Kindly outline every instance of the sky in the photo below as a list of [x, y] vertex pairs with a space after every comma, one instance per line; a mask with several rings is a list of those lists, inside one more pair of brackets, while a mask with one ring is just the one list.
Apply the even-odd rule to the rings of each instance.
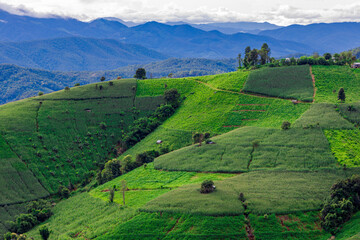
[[343, 22], [347, 21], [360, 22], [360, 0], [279, 0], [249, 0], [245, 1], [241, 0], [179, 0], [175, 1], [171, 0], [0, 0], [0, 8], [15, 14], [28, 15], [39, 17], [48, 17], [54, 15], [76, 18], [83, 21], [88, 21], [102, 17], [115, 17], [126, 21], [143, 22], [150, 21], [169, 22], [182, 21], [190, 23], [233, 22], [243, 21], [260, 22], [269, 22], [275, 24], [284, 26], [294, 24], [307, 24], [323, 22]]

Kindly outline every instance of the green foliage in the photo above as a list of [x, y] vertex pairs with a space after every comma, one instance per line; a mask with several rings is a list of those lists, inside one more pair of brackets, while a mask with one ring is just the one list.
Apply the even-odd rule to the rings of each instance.
[[286, 121], [284, 121], [281, 126], [282, 129], [284, 130], [288, 130], [290, 128], [291, 124], [290, 122]]
[[140, 166], [146, 163], [148, 163], [153, 162], [154, 158], [158, 156], [160, 154], [157, 152], [153, 152], [148, 151], [141, 153], [136, 156], [136, 162], [138, 166]]
[[103, 182], [105, 181], [109, 181], [121, 175], [121, 163], [119, 159], [113, 159], [111, 160], [110, 160], [106, 163], [104, 168], [102, 171], [102, 178], [101, 178]]
[[33, 228], [33, 227], [39, 223], [36, 217], [32, 214], [20, 214], [16, 219], [15, 221], [10, 223], [10, 225], [9, 229], [11, 232], [18, 233], [24, 233], [28, 231]]
[[299, 100], [312, 102], [313, 98], [313, 88], [312, 79], [310, 75], [309, 66], [304, 66], [294, 66], [278, 68], [263, 68], [259, 70], [253, 71], [250, 73], [247, 81], [243, 89], [245, 92], [258, 93], [269, 96], [273, 96], [283, 98], [297, 99]]
[[116, 190], [116, 186], [115, 185], [110, 189], [109, 190], [109, 202], [112, 203], [113, 203], [114, 199], [114, 195]]
[[200, 193], [210, 193], [214, 191], [215, 190], [214, 183], [212, 180], [206, 180], [202, 182], [200, 190]]
[[331, 187], [331, 193], [330, 197], [324, 205], [323, 209], [321, 211], [321, 215], [322, 225], [325, 230], [335, 234], [338, 230], [341, 225], [349, 220], [353, 214], [355, 212], [360, 210], [360, 176], [353, 176], [353, 177], [340, 181], [335, 184]]
[[42, 237], [43, 240], [47, 240], [49, 237], [51, 232], [50, 231], [47, 227], [48, 226], [41, 226], [43, 227], [39, 228], [39, 232], [41, 237]]
[[360, 147], [359, 149], [360, 141], [360, 132], [357, 128], [356, 130], [325, 130], [324, 132], [330, 144], [331, 150], [333, 154], [336, 158], [339, 163], [340, 164], [347, 167], [360, 167]]
[[66, 187], [62, 185], [61, 184], [58, 188], [58, 189], [57, 193], [60, 198], [65, 198], [65, 199], [69, 197], [70, 195], [70, 190]]
[[341, 87], [339, 90], [338, 95], [338, 100], [341, 100], [341, 102], [344, 102], [346, 98], [346, 97], [345, 93], [344, 88]]
[[165, 90], [164, 94], [164, 98], [167, 104], [169, 104], [174, 108], [175, 108], [179, 107], [180, 103], [180, 94], [177, 89], [173, 88], [174, 89], [169, 89]]
[[143, 68], [138, 68], [136, 71], [135, 76], [134, 74], [134, 78], [139, 79], [146, 79], [146, 70]]

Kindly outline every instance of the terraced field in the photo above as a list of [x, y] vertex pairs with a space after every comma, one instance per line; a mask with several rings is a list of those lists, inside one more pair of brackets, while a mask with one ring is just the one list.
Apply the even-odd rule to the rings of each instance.
[[[358, 126], [360, 117], [355, 109], [359, 108], [355, 94], [348, 90], [350, 103], [339, 103], [321, 84], [327, 84], [321, 73], [327, 68], [317, 67], [313, 68], [319, 96], [315, 95], [316, 104], [311, 103], [314, 91], [308, 66], [261, 69], [252, 72], [244, 71], [213, 76], [178, 79], [119, 80], [88, 85], [5, 105], [0, 107], [0, 160], [6, 159], [5, 172], [12, 172], [11, 176], [3, 180], [17, 182], [16, 189], [0, 182], [1, 192], [8, 191], [0, 200], [8, 203], [17, 198], [22, 202], [54, 193], [59, 185], [67, 185], [70, 181], [80, 188], [68, 199], [60, 201], [53, 209], [55, 215], [26, 234], [31, 237], [39, 239], [39, 227], [46, 224], [52, 232], [49, 239], [248, 239], [249, 227], [257, 239], [328, 239], [332, 236], [320, 228], [319, 210], [334, 182], [360, 172], [360, 160], [356, 157], [358, 152]], [[97, 170], [106, 161], [116, 156], [118, 144], [134, 120], [153, 112], [163, 101], [164, 90], [177, 88], [183, 98], [180, 108], [158, 128], [118, 158], [129, 155], [134, 159], [136, 155], [145, 151], [169, 148], [171, 152], [156, 158], [154, 162], [140, 167], [99, 186], [81, 188], [79, 183]], [[7, 227], [5, 222], [23, 211], [23, 204], [18, 207], [4, 206], [0, 209], [0, 232], [5, 232]], [[194, 132], [210, 133], [213, 144], [192, 145], [192, 136]], [[200, 184], [207, 179], [215, 181], [216, 190], [209, 194], [200, 194]], [[339, 237], [357, 237], [350, 228], [358, 223], [356, 214], [354, 219], [345, 226]], [[32, 174], [33, 183], [29, 186], [17, 179], [28, 173]], [[114, 203], [109, 203], [109, 190], [115, 186]], [[290, 130], [281, 130], [281, 124], [288, 120], [291, 124]], [[124, 205], [121, 187], [125, 180], [127, 184]], [[245, 195], [247, 207], [239, 200], [240, 192]], [[350, 69], [329, 69], [345, 74]], [[288, 99], [297, 99], [310, 102], [293, 102]], [[351, 81], [355, 90], [359, 82]], [[357, 71], [350, 70], [353, 75], [357, 77]], [[156, 144], [156, 140], [163, 140], [162, 144]], [[255, 87], [256, 91], [248, 90]]]
[[308, 65], [304, 65], [302, 66], [295, 66], [276, 68], [264, 68], [251, 72], [245, 85], [242, 91], [253, 93], [257, 93], [265, 95], [283, 98], [294, 99], [310, 102], [313, 100], [313, 95], [314, 91], [313, 87], [312, 78], [310, 74], [310, 70]]

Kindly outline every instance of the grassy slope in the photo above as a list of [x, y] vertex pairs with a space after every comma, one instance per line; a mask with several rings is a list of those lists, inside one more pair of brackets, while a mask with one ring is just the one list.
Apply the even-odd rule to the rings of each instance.
[[300, 127], [305, 128], [318, 127], [328, 129], [352, 129], [355, 127], [351, 123], [344, 119], [336, 110], [336, 105], [331, 104], [327, 103], [319, 103], [311, 105], [311, 108], [307, 111], [295, 122], [294, 127]]
[[[106, 161], [115, 144], [121, 139], [122, 135], [136, 118], [146, 115], [156, 108], [163, 100], [159, 98], [135, 98], [136, 80], [114, 81], [113, 87], [106, 82], [73, 88], [67, 91], [63, 90], [55, 93], [22, 101], [18, 103], [2, 106], [0, 110], [0, 116], [3, 120], [0, 125], [3, 135], [15, 151], [29, 167], [49, 191], [55, 192], [59, 184], [67, 185], [69, 181], [74, 183], [80, 182], [89, 171], [95, 169], [97, 165]], [[104, 131], [99, 125], [102, 121], [108, 126]], [[141, 110], [139, 114], [133, 112], [133, 106]], [[100, 86], [104, 87], [100, 91]]]
[[[191, 137], [193, 132], [199, 131], [210, 132], [214, 135], [224, 133], [241, 126], [255, 126], [280, 128], [282, 122], [286, 120], [293, 122], [305, 111], [311, 106], [308, 104], [299, 104], [295, 105], [290, 102], [285, 100], [264, 98], [236, 93], [219, 91], [213, 88], [229, 90], [237, 90], [242, 87], [245, 82], [245, 77], [247, 73], [241, 72], [225, 74], [214, 76], [180, 79], [160, 79], [142, 80], [138, 81], [137, 96], [158, 96], [164, 93], [166, 83], [168, 88], [177, 88], [186, 98], [178, 111], [160, 127], [152, 133], [140, 143], [136, 145], [125, 153], [132, 155], [147, 150], [157, 149], [156, 140], [163, 140], [164, 144], [168, 144], [173, 149], [177, 149], [191, 144]], [[229, 75], [233, 81], [230, 88], [228, 79]], [[251, 111], [253, 110], [263, 110], [261, 111]], [[205, 85], [201, 82], [209, 84]]]
[[275, 213], [280, 214], [298, 211], [303, 211], [316, 210], [320, 209], [322, 203], [329, 193], [330, 188], [336, 180], [347, 177], [342, 170], [324, 170], [313, 172], [297, 172], [285, 171], [253, 172], [239, 175], [235, 177], [220, 181], [215, 182], [216, 187], [216, 191], [210, 194], [200, 194], [199, 190], [200, 184], [184, 186], [169, 192], [149, 202], [142, 210], [145, 211], [157, 211], [178, 212], [193, 213], [209, 215], [237, 215], [242, 213], [243, 209], [241, 203], [238, 199], [239, 193], [243, 192], [248, 203], [249, 209], [255, 214]]
[[[161, 156], [155, 160], [155, 168], [159, 169], [174, 170], [201, 171], [234, 172], [244, 172], [250, 170], [268, 170], [279, 169], [294, 170], [315, 169], [327, 167], [335, 167], [335, 160], [332, 156], [326, 139], [320, 130], [313, 130], [293, 129], [286, 131], [280, 130], [249, 127], [238, 129], [226, 134], [213, 138], [215, 145], [204, 145], [200, 147], [190, 146]], [[259, 145], [253, 153], [253, 158], [250, 163], [253, 141], [259, 141]]]
[[[256, 171], [225, 179], [217, 174], [156, 171], [150, 164], [147, 169], [140, 168], [90, 192], [80, 202], [92, 202], [84, 207], [80, 205], [79, 213], [69, 213], [65, 210], [72, 204], [76, 204], [75, 200], [69, 199], [69, 205], [60, 210], [56, 215], [62, 214], [63, 220], [52, 217], [48, 223], [56, 229], [64, 229], [65, 236], [80, 232], [87, 238], [101, 235], [106, 232], [111, 231], [102, 239], [115, 238], [126, 238], [126, 234], [141, 225], [142, 234], [129, 237], [141, 239], [152, 236], [164, 236], [171, 230], [168, 238], [177, 238], [200, 239], [200, 235], [192, 236], [193, 229], [199, 229], [199, 233], [206, 232], [208, 224], [214, 223], [211, 233], [216, 239], [217, 227], [222, 228], [223, 221], [216, 222], [216, 218], [179, 214], [164, 215], [166, 221], [157, 213], [142, 213], [124, 223], [127, 218], [123, 218], [117, 225], [109, 223], [115, 221], [116, 217], [108, 217], [108, 224], [104, 224], [93, 215], [89, 214], [90, 219], [83, 213], [87, 211], [92, 212], [96, 210], [91, 207], [93, 201], [101, 201], [105, 204], [109, 194], [103, 190], [113, 185], [120, 185], [122, 179], [126, 179], [131, 190], [127, 193], [128, 207], [120, 210], [124, 212], [140, 208], [146, 211], [153, 211], [162, 208], [171, 211], [178, 209], [184, 212], [196, 212], [208, 214], [221, 215], [225, 213], [238, 214], [242, 211], [237, 198], [239, 192], [243, 191], [248, 200], [250, 209], [256, 214], [275, 212], [280, 213], [286, 213], [296, 210], [309, 210], [318, 209], [321, 202], [328, 193], [330, 187], [335, 180], [359, 171], [356, 169], [344, 171], [335, 168], [335, 160], [324, 165], [335, 169], [326, 169], [315, 171]], [[169, 88], [176, 87], [187, 98], [181, 108], [157, 130], [127, 152], [133, 155], [147, 149], [156, 149], [155, 140], [166, 138], [165, 143], [173, 145], [175, 149], [191, 143], [191, 132], [196, 131], [211, 131], [214, 135], [229, 131], [231, 127], [224, 128], [225, 124], [234, 125], [237, 120], [240, 126], [279, 127], [284, 120], [289, 120], [293, 123], [311, 105], [307, 104], [292, 105], [289, 101], [274, 99], [269, 99], [218, 91], [210, 88], [237, 90], [231, 86], [221, 86], [221, 77], [214, 81], [203, 79], [210, 86], [188, 79], [166, 79], [138, 81], [137, 97], [158, 96], [163, 93], [165, 82]], [[292, 137], [284, 138], [280, 130], [268, 129], [264, 132], [281, 133], [280, 135], [272, 134], [263, 143], [263, 155], [255, 155], [253, 165], [264, 166], [260, 159], [265, 159], [274, 150], [271, 146], [280, 142], [291, 145], [291, 141], [296, 145], [307, 146], [309, 139], [317, 145], [324, 147], [321, 152], [325, 149], [324, 136], [317, 130], [306, 138], [302, 138], [305, 133], [297, 133], [299, 137]], [[321, 233], [314, 227], [298, 230], [294, 228], [292, 233], [287, 232], [281, 222], [282, 230], [279, 236], [272, 232], [273, 239], [286, 236], [291, 236], [296, 239], [312, 239], [308, 236], [316, 236]], [[206, 178], [216, 179], [217, 192], [204, 196], [198, 193], [199, 183]], [[267, 239], [270, 234], [264, 230], [258, 232], [258, 239]], [[262, 228], [261, 220], [252, 218], [252, 223], [258, 229]], [[232, 112], [240, 110], [265, 110], [265, 111], [250, 113], [246, 111], [239, 113]], [[305, 161], [301, 158], [301, 162], [289, 166], [297, 168], [304, 165]], [[115, 193], [115, 202], [121, 203], [120, 191]], [[164, 228], [155, 232], [155, 223], [161, 223]], [[229, 234], [241, 234], [234, 239], [239, 239], [243, 231], [229, 231]], [[68, 216], [72, 219], [78, 219], [77, 223], [73, 225], [69, 224]], [[256, 118], [256, 121], [241, 121], [248, 117]], [[143, 206], [148, 200], [159, 195], [159, 198], [150, 201], [148, 205]], [[187, 235], [175, 235], [180, 234], [177, 229], [185, 231]], [[294, 222], [289, 221], [285, 227], [294, 226]], [[199, 201], [197, 207], [188, 200]], [[231, 223], [240, 220], [229, 217]], [[321, 166], [313, 161], [313, 168]], [[221, 191], [225, 194], [223, 198], [217, 193]], [[186, 186], [169, 191], [171, 189], [182, 185]], [[202, 117], [203, 111], [207, 112], [206, 118]], [[55, 235], [62, 234], [59, 230]], [[269, 223], [268, 227], [276, 225]], [[36, 228], [32, 233], [37, 234]], [[136, 189], [143, 189], [139, 191], [132, 191]], [[70, 229], [77, 229], [72, 233]], [[230, 119], [231, 114], [236, 115]], [[240, 80], [235, 86], [239, 86]], [[307, 232], [302, 235], [303, 230]], [[198, 218], [193, 222], [194, 217]], [[279, 221], [276, 226], [279, 228]], [[196, 183], [192, 185], [185, 184]]]
[[345, 224], [337, 235], [336, 239], [343, 240], [359, 240], [360, 238], [360, 212], [358, 212], [358, 213], [354, 215], [350, 221]]
[[296, 99], [306, 101], [312, 101], [313, 95], [313, 86], [308, 64], [303, 66], [294, 66], [278, 68], [264, 68], [254, 71], [250, 73], [249, 78], [245, 85], [243, 90], [246, 92], [260, 93], [265, 95], [286, 98]]
[[[149, 114], [163, 101], [163, 97], [153, 97], [149, 98], [135, 97], [136, 87], [136, 80], [114, 80], [112, 86], [107, 82], [88, 85], [61, 91], [39, 97], [24, 100], [0, 106], [0, 154], [2, 163], [0, 179], [0, 204], [10, 204], [19, 203], [44, 197], [51, 193], [56, 192], [59, 185], [68, 185], [70, 181], [74, 183], [79, 183], [88, 175], [111, 157], [115, 146], [135, 119]], [[106, 129], [99, 128], [102, 121], [107, 125]], [[134, 112], [134, 106], [141, 112]]]
[[355, 102], [360, 100], [359, 92], [360, 90], [359, 79], [360, 75], [360, 71], [352, 69], [347, 66], [313, 66], [313, 72], [316, 81], [315, 85], [317, 89], [315, 100], [317, 102], [321, 102], [338, 103], [337, 94], [340, 88], [343, 87], [345, 91], [346, 97], [346, 102]]

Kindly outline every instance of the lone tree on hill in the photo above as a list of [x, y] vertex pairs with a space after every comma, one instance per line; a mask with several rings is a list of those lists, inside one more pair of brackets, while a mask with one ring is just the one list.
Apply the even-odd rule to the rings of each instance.
[[200, 192], [203, 193], [210, 193], [214, 191], [215, 189], [214, 182], [211, 180], [206, 180], [202, 182]]
[[125, 192], [127, 189], [127, 184], [126, 180], [122, 180], [121, 183], [122, 189], [123, 201], [123, 205], [125, 205]]
[[146, 79], [146, 70], [143, 68], [138, 68], [136, 71], [135, 76], [134, 74], [134, 78], [139, 79]]
[[105, 77], [103, 75], [100, 79], [102, 82], [105, 81]]
[[341, 100], [343, 103], [345, 101], [346, 97], [345, 93], [344, 88], [340, 88], [338, 94], [338, 100]]
[[113, 203], [114, 199], [115, 189], [116, 191], [116, 185], [114, 185], [113, 188], [112, 187], [109, 191], [110, 196], [109, 194], [109, 202], [112, 203]]
[[285, 120], [282, 124], [281, 128], [284, 130], [288, 130], [290, 128], [291, 124], [290, 122], [286, 121]]

